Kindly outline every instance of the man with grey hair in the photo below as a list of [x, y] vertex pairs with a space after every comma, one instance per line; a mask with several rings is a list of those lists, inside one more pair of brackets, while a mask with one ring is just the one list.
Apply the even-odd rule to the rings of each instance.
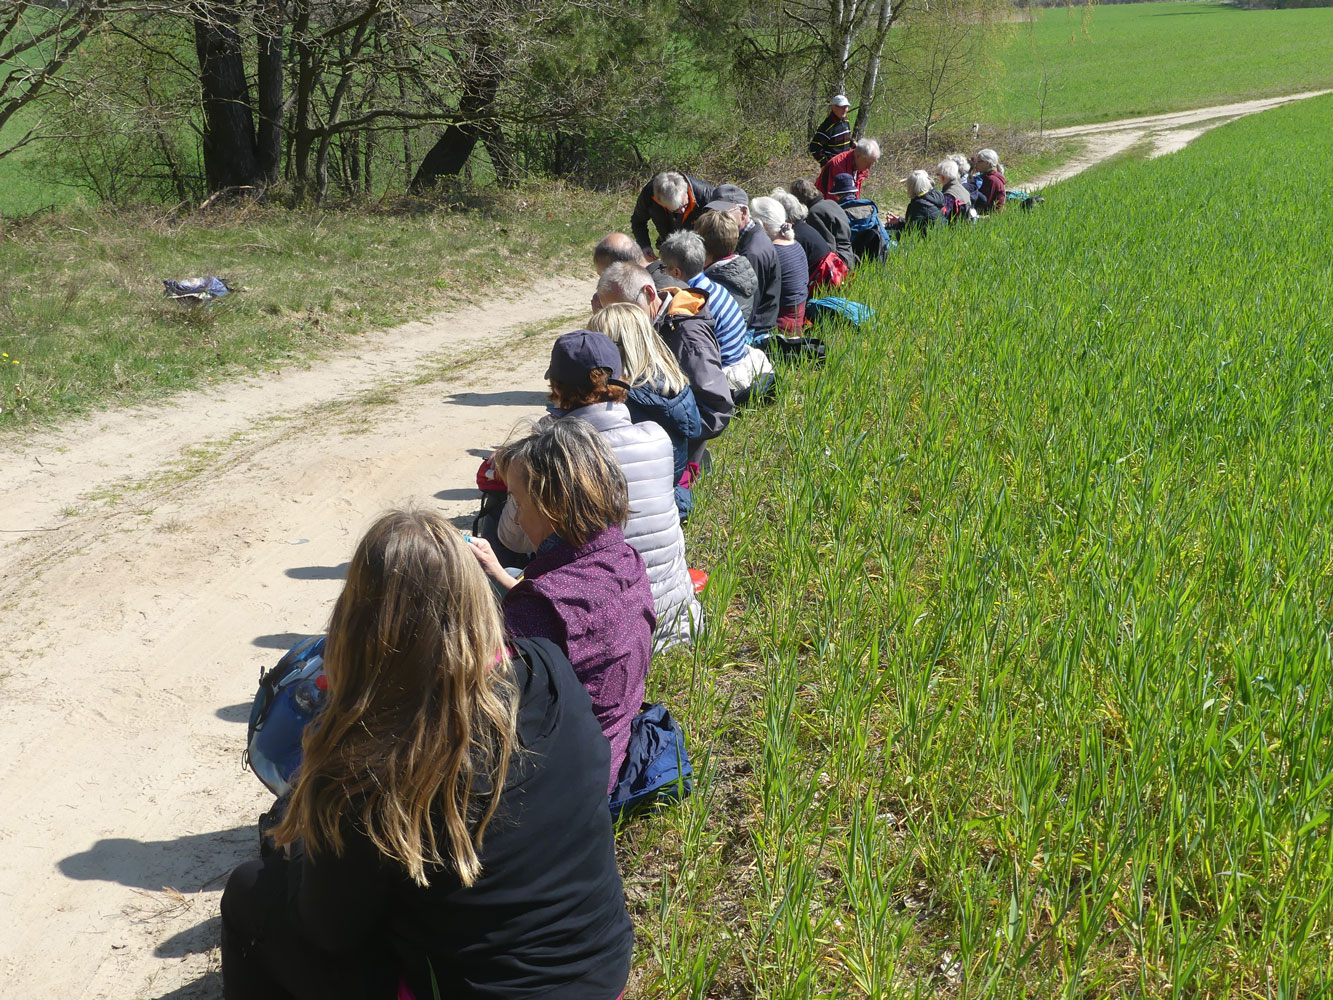
[[598, 280], [597, 295], [604, 307], [619, 302], [633, 303], [641, 308], [676, 358], [691, 385], [700, 414], [702, 429], [701, 438], [690, 442], [689, 460], [701, 464], [707, 440], [722, 434], [733, 412], [732, 392], [723, 369], [713, 317], [707, 305], [708, 294], [691, 288], [674, 288], [659, 292], [648, 272], [637, 265], [622, 262], [609, 265]]
[[650, 263], [657, 259], [648, 228], [649, 220], [653, 223], [657, 231], [659, 241], [675, 231], [692, 228], [694, 219], [706, 203], [715, 197], [715, 186], [688, 176], [681, 171], [668, 170], [657, 173], [640, 192], [631, 217], [631, 231], [646, 261]]
[[661, 262], [666, 272], [677, 280], [676, 285], [702, 290], [707, 296], [708, 307], [714, 318], [714, 329], [724, 370], [744, 358], [747, 341], [747, 320], [728, 291], [705, 275], [706, 250], [702, 238], [694, 232], [679, 231], [670, 235], [660, 244]]
[[872, 166], [880, 159], [881, 151], [878, 142], [873, 139], [862, 138], [858, 140], [853, 148], [831, 158], [824, 166], [815, 182], [815, 186], [825, 197], [829, 197], [834, 178], [843, 173], [851, 174], [854, 178], [856, 198], [862, 197], [862, 186]]
[[[639, 246], [629, 235], [622, 233], [610, 233], [593, 248], [593, 261], [595, 270], [599, 277], [611, 264], [619, 262], [631, 263], [646, 268], [659, 289], [673, 286], [679, 283], [671, 275], [667, 274], [660, 261], [650, 262], [646, 261]], [[594, 312], [601, 308], [600, 300], [594, 292], [592, 299], [592, 308]]]

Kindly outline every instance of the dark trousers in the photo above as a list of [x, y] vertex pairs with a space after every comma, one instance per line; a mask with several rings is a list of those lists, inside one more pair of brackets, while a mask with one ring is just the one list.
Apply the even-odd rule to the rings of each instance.
[[245, 863], [235, 870], [229, 880], [221, 900], [221, 951], [224, 1000], [393, 1000], [397, 980], [392, 959], [387, 952], [329, 953], [317, 947], [302, 936], [295, 915], [295, 885], [300, 863], [279, 856]]

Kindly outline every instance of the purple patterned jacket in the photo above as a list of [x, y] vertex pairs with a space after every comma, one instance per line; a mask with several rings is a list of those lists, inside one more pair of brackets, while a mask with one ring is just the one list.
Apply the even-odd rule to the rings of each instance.
[[593, 710], [611, 747], [608, 793], [614, 785], [625, 760], [631, 721], [642, 706], [656, 620], [652, 593], [642, 559], [626, 541], [620, 526], [609, 526], [578, 549], [563, 541], [532, 559], [518, 584], [509, 591], [502, 604], [506, 625], [512, 636], [548, 638], [564, 650], [591, 699]]

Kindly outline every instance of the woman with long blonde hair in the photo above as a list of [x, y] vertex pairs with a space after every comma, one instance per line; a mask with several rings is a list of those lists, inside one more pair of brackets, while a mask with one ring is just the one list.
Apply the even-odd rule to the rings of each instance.
[[232, 874], [222, 900], [224, 997], [237, 998], [417, 997], [530, 997], [538, 967], [542, 996], [613, 999], [627, 980], [632, 933], [616, 868], [604, 779], [610, 756], [583, 687], [560, 649], [545, 640], [506, 640], [492, 591], [463, 537], [438, 514], [400, 509], [378, 519], [358, 545], [330, 620], [325, 659], [328, 703], [305, 732], [303, 759], [285, 815], [272, 834], [285, 853], [243, 865]]
[[693, 498], [688, 484], [682, 481], [686, 476], [690, 442], [702, 434], [700, 413], [691, 388], [674, 355], [639, 307], [630, 303], [617, 303], [601, 309], [589, 319], [589, 329], [605, 334], [617, 345], [623, 364], [623, 379], [629, 386], [625, 401], [633, 423], [655, 422], [665, 430], [672, 443], [674, 474], [673, 485], [678, 512], [683, 522], [693, 509]]

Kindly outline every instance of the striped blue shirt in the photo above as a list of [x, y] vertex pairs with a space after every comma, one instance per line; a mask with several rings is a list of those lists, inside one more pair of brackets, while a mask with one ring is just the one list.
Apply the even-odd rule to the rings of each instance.
[[720, 350], [722, 366], [726, 368], [739, 362], [746, 356], [746, 346], [748, 342], [746, 319], [728, 291], [701, 272], [687, 282], [691, 287], [701, 289], [708, 294], [708, 307], [714, 318], [716, 335]]

